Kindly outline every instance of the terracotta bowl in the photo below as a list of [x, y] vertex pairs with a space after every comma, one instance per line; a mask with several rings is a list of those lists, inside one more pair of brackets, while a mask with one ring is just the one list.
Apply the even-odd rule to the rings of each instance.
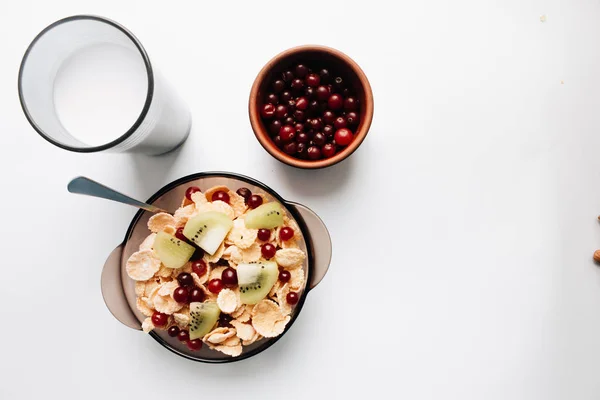
[[[323, 46], [313, 45], [305, 45], [286, 50], [277, 55], [266, 64], [259, 73], [252, 87], [249, 100], [249, 114], [251, 125], [256, 137], [265, 150], [280, 161], [289, 165], [300, 168], [309, 169], [323, 168], [336, 164], [349, 156], [358, 148], [365, 138], [369, 130], [373, 116], [374, 104], [372, 91], [368, 79], [360, 67], [347, 55], [335, 49]], [[344, 80], [349, 83], [353, 91], [360, 101], [360, 120], [358, 128], [355, 130], [354, 139], [348, 146], [330, 158], [318, 160], [301, 160], [287, 154], [277, 147], [269, 136], [267, 128], [263, 122], [260, 113], [261, 108], [264, 102], [264, 97], [275, 77], [299, 63], [321, 66], [330, 70], [335, 75], [341, 75]]]

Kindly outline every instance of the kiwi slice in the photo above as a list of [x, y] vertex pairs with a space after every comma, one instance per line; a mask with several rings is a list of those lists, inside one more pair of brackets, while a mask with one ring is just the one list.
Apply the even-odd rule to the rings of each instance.
[[213, 255], [219, 247], [232, 227], [233, 223], [226, 214], [218, 212], [211, 211], [202, 213], [188, 220], [184, 228], [183, 233], [186, 237], [211, 255]]
[[270, 202], [262, 205], [247, 213], [245, 220], [246, 227], [252, 229], [271, 229], [283, 225], [283, 211], [278, 203], [274, 202]]
[[190, 315], [189, 334], [190, 340], [200, 339], [210, 332], [216, 323], [220, 315], [220, 310], [217, 304], [212, 302], [205, 303], [199, 302], [192, 302], [190, 305]]
[[164, 232], [159, 232], [156, 236], [153, 247], [160, 260], [166, 267], [175, 269], [183, 267], [187, 263], [194, 253], [195, 248], [187, 243], [171, 235]]
[[256, 304], [266, 297], [277, 280], [279, 272], [276, 262], [272, 261], [259, 261], [253, 263], [245, 264], [243, 263], [238, 265], [237, 269], [238, 283], [240, 291], [240, 300], [242, 304]]

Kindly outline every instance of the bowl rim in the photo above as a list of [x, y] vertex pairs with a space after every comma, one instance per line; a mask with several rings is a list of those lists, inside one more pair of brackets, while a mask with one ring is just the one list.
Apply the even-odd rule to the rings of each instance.
[[[353, 154], [365, 139], [371, 126], [374, 110], [374, 100], [371, 86], [365, 73], [355, 61], [344, 53], [334, 48], [322, 45], [313, 45], [309, 44], [290, 48], [281, 52], [268, 61], [259, 72], [254, 81], [250, 92], [248, 109], [251, 126], [255, 136], [261, 145], [267, 152], [280, 161], [291, 166], [303, 169], [318, 169], [327, 167], [337, 164]], [[312, 161], [297, 159], [285, 153], [274, 145], [265, 131], [261, 126], [261, 122], [257, 105], [259, 88], [270, 70], [274, 68], [281, 60], [292, 55], [310, 51], [327, 53], [339, 59], [345, 64], [356, 74], [365, 94], [365, 116], [362, 121], [361, 129], [356, 134], [351, 144], [340, 152], [330, 158]]]
[[[240, 361], [249, 358], [266, 350], [276, 343], [279, 339], [285, 335], [292, 326], [302, 309], [307, 295], [311, 289], [309, 283], [312, 276], [312, 271], [314, 263], [313, 249], [309, 230], [304, 220], [298, 211], [293, 207], [275, 191], [263, 183], [257, 180], [244, 175], [230, 172], [218, 171], [210, 171], [191, 174], [172, 181], [161, 188], [149, 198], [146, 202], [151, 204], [163, 195], [176, 187], [186, 183], [200, 178], [215, 177], [221, 177], [237, 179], [261, 188], [271, 195], [286, 207], [287, 211], [291, 213], [305, 237], [305, 243], [307, 251], [307, 268], [305, 280], [306, 284], [305, 288], [296, 306], [293, 314], [282, 334], [273, 338], [269, 338], [264, 344], [247, 353], [242, 353], [240, 356], [213, 360], [197, 358], [191, 356], [173, 347], [157, 334], [153, 330], [148, 334], [168, 350], [180, 356], [192, 361], [210, 364], [219, 364]], [[128, 227], [122, 244], [125, 245], [129, 239], [134, 228], [137, 224], [139, 220], [146, 211], [140, 209], [134, 216]], [[121, 259], [121, 268], [124, 268], [124, 263]]]

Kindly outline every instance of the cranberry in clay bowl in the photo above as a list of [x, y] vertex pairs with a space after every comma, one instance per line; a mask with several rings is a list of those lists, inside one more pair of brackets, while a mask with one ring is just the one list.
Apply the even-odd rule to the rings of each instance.
[[360, 145], [368, 133], [373, 116], [374, 105], [372, 91], [368, 80], [361, 68], [347, 55], [335, 49], [323, 46], [307, 45], [285, 50], [267, 63], [259, 73], [252, 87], [249, 100], [249, 114], [251, 125], [256, 137], [265, 150], [280, 161], [297, 168], [314, 169], [334, 165], [352, 154]]
[[331, 240], [325, 225], [315, 213], [303, 205], [285, 200], [264, 184], [242, 175], [220, 172], [191, 174], [165, 186], [146, 202], [166, 211], [154, 214], [143, 210], [137, 212], [126, 233], [123, 242], [114, 249], [105, 263], [101, 280], [102, 295], [108, 308], [115, 318], [130, 328], [143, 331], [167, 349], [183, 357], [199, 362], [218, 363], [237, 361], [256, 355], [272, 345], [289, 330], [301, 310], [307, 295], [323, 278], [329, 267], [331, 256]]

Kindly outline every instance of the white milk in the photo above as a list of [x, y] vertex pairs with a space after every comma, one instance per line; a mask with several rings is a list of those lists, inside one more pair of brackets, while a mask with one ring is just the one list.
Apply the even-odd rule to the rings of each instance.
[[54, 89], [54, 101], [57, 114], [64, 127], [76, 138], [89, 145], [102, 145], [114, 140], [129, 130], [140, 115], [146, 99], [147, 91], [147, 74], [142, 57], [137, 51], [113, 44], [100, 44], [78, 51], [62, 64], [57, 74]]

